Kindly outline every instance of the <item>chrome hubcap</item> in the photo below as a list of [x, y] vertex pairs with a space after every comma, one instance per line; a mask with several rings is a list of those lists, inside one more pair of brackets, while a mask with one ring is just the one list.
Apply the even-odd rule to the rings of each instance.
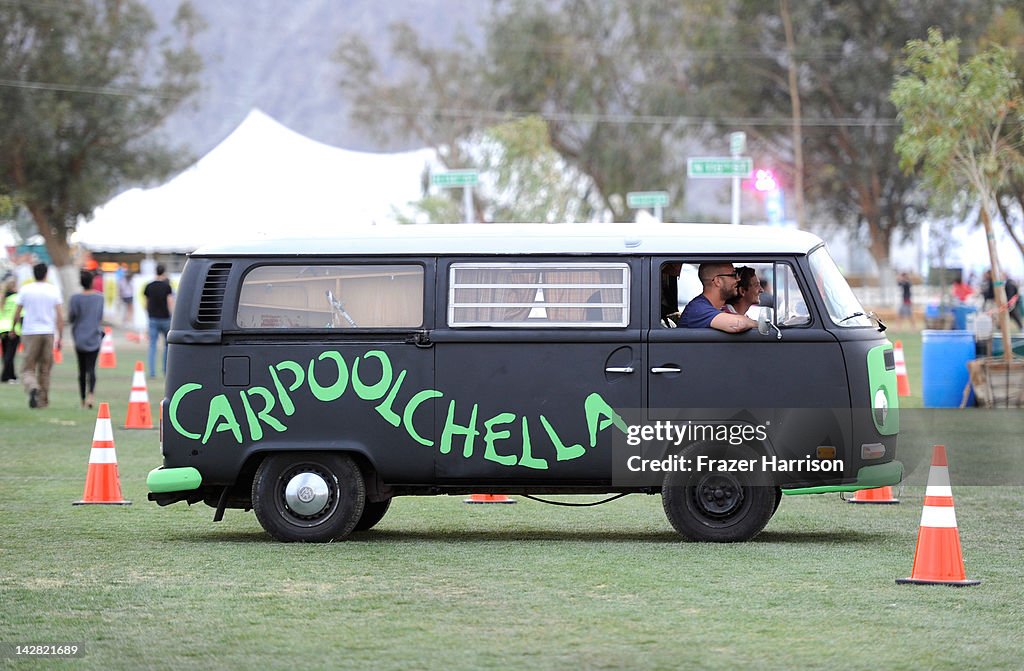
[[285, 500], [288, 507], [295, 513], [302, 516], [313, 516], [321, 512], [327, 506], [330, 496], [329, 488], [325, 479], [316, 473], [304, 472], [296, 475], [289, 480], [285, 488]]

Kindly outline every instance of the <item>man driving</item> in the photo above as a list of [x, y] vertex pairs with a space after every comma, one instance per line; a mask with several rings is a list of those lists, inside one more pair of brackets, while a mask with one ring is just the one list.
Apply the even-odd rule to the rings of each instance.
[[681, 315], [679, 325], [686, 328], [712, 328], [728, 333], [741, 333], [758, 326], [755, 321], [742, 314], [734, 314], [722, 311], [727, 301], [738, 294], [739, 274], [731, 263], [704, 263], [699, 266], [698, 277], [703, 287], [703, 292], [691, 300], [686, 306]]

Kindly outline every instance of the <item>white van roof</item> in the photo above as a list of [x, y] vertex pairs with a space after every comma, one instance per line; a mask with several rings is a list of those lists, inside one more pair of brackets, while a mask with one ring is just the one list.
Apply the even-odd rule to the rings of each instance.
[[585, 224], [449, 224], [393, 225], [360, 229], [335, 237], [307, 238], [266, 238], [198, 248], [193, 256], [259, 256], [489, 254], [612, 254], [633, 253], [656, 254], [770, 254], [779, 253], [804, 254], [823, 243], [819, 237], [807, 232], [776, 227], [717, 224], [636, 223]]

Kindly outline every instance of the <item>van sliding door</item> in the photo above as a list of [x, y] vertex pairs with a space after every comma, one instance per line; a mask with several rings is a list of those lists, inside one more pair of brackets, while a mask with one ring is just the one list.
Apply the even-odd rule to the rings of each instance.
[[513, 261], [470, 257], [439, 263], [438, 274], [444, 304], [437, 311], [438, 328], [431, 334], [435, 352], [436, 415], [433, 445], [436, 479], [445, 484], [502, 485], [549, 483], [582, 486], [607, 484], [611, 478], [611, 448], [613, 433], [623, 431], [622, 423], [611, 419], [619, 409], [640, 408], [643, 379], [640, 344], [641, 288], [639, 259], [607, 258], [518, 258]]

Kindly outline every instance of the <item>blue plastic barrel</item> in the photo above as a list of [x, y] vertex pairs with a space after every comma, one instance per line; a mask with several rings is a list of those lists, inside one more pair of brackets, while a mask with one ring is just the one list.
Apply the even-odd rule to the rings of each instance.
[[964, 389], [969, 379], [966, 362], [975, 359], [975, 346], [972, 332], [964, 330], [922, 330], [922, 387], [924, 408], [940, 408], [959, 407]]
[[954, 323], [953, 328], [956, 330], [967, 330], [967, 315], [977, 312], [977, 308], [974, 306], [962, 305], [952, 306], [952, 311], [954, 318]]

